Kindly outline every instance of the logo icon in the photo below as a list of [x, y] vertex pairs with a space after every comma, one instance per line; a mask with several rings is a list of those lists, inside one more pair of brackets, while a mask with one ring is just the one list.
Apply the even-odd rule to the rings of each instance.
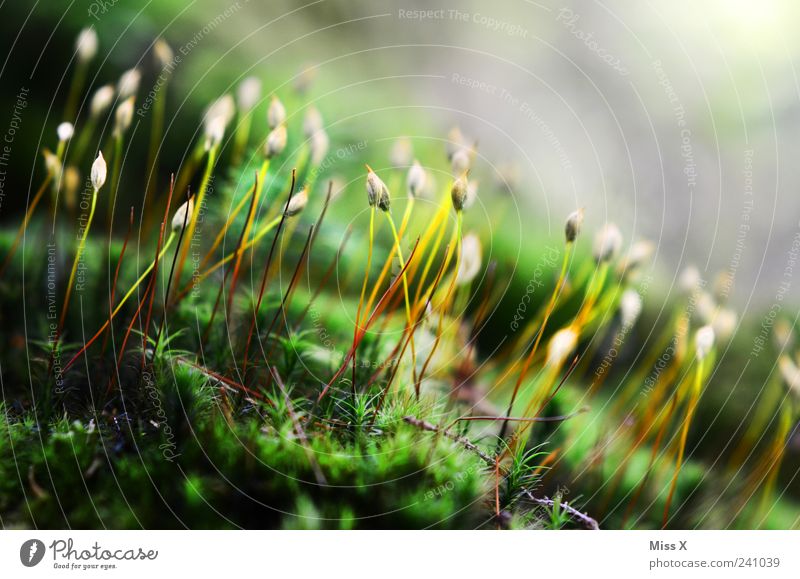
[[33, 567], [40, 563], [45, 554], [45, 546], [43, 542], [37, 539], [30, 539], [23, 543], [20, 549], [20, 559], [23, 565], [27, 567]]

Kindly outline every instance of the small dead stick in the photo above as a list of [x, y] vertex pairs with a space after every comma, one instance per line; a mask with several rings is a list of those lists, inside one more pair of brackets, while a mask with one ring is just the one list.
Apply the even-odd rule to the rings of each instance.
[[[288, 213], [284, 210], [273, 239], [263, 273], [262, 280], [256, 305], [253, 311], [253, 318], [248, 333], [246, 343], [242, 368], [242, 376], [246, 375], [247, 364], [252, 337], [257, 321], [257, 315], [261, 305], [271, 264], [278, 238], [279, 238]], [[288, 206], [294, 194], [296, 181], [296, 169], [292, 170], [291, 184], [286, 206]]]
[[458, 443], [468, 450], [474, 453], [486, 463], [490, 467], [494, 469], [496, 465], [495, 458], [482, 451], [478, 446], [471, 442], [468, 438], [459, 435], [447, 429], [442, 428], [436, 425], [409, 415], [402, 418], [405, 422], [420, 429], [437, 434], [441, 434], [450, 439]]
[[191, 367], [199, 371], [203, 374], [229, 387], [245, 393], [248, 395], [263, 401], [270, 403], [262, 394], [232, 380], [224, 376], [195, 363], [183, 358], [178, 358], [178, 362]]
[[366, 333], [375, 321], [376, 317], [382, 313], [388, 302], [400, 286], [402, 275], [411, 263], [417, 249], [419, 242], [419, 237], [415, 243], [403, 269], [386, 290], [376, 305], [372, 313], [358, 333], [356, 337], [355, 343], [348, 352], [340, 368], [321, 392], [317, 400], [319, 402], [325, 395], [332, 385], [345, 371], [356, 350]]
[[305, 318], [313, 304], [326, 286], [352, 233], [352, 227], [348, 226], [336, 254], [331, 261], [322, 278], [317, 288], [305, 307], [303, 311], [295, 322], [295, 326], [299, 327], [302, 322]]
[[[594, 530], [600, 530], [598, 522], [587, 514], [579, 511], [565, 502], [559, 502], [559, 507], [565, 511], [574, 519], [581, 522], [587, 529]], [[556, 501], [546, 497], [542, 498], [536, 497], [528, 490], [523, 490], [521, 494], [529, 500], [539, 505], [551, 508], [556, 505]]]
[[[131, 205], [129, 224], [120, 253], [118, 258], [118, 262], [116, 266], [111, 288], [109, 302], [109, 323], [113, 316], [113, 309], [117, 285], [119, 274], [134, 222], [134, 207]], [[105, 353], [108, 339], [110, 333], [106, 333], [102, 345], [102, 352]]]
[[588, 411], [591, 407], [585, 406], [573, 412], [565, 415], [541, 417], [529, 417], [531, 418], [521, 417], [493, 416], [470, 416], [460, 417], [454, 420], [453, 424], [462, 421], [499, 421], [522, 422], [533, 422], [537, 423], [558, 422], [563, 422]]
[[[231, 271], [231, 268], [225, 268], [224, 272], [210, 318], [202, 337], [201, 342], [205, 343], [207, 340], [218, 309], [219, 305], [226, 281]], [[234, 254], [238, 254], [240, 248], [243, 242], [248, 229], [248, 221], [246, 220], [241, 230]], [[252, 214], [255, 206], [256, 197], [254, 193], [251, 197], [250, 206], [248, 210], [248, 216]], [[231, 296], [236, 287], [236, 280], [234, 279], [231, 284]], [[258, 187], [258, 175], [256, 172], [254, 190]], [[240, 259], [237, 259], [236, 266], [239, 267]], [[230, 299], [227, 306], [230, 313]]]
[[[423, 430], [443, 435], [460, 444], [478, 456], [490, 467], [494, 470], [496, 478], [500, 476], [500, 457], [494, 458], [483, 452], [467, 438], [412, 416], [406, 416], [402, 419], [407, 423]], [[572, 518], [581, 522], [588, 528], [594, 530], [599, 530], [599, 525], [596, 520], [572, 507], [565, 502], [559, 504]], [[523, 490], [521, 494], [536, 504], [552, 508], [555, 504], [555, 501], [546, 497], [542, 498], [536, 497], [528, 490]], [[499, 505], [499, 485], [495, 485], [495, 496], [496, 506]]]
[[[309, 232], [301, 254], [298, 260], [290, 282], [285, 292], [279, 308], [276, 310], [266, 334], [267, 340], [272, 333], [279, 317], [285, 310], [286, 305], [292, 293], [302, 268], [306, 254], [310, 251], [310, 246], [315, 228], [314, 224], [309, 228]], [[264, 360], [267, 365], [272, 353], [272, 346], [270, 350], [264, 354]]]
[[327, 482], [309, 444], [308, 439], [297, 415], [294, 410], [293, 405], [277, 369], [273, 365], [270, 369], [271, 373], [281, 392], [284, 398], [289, 416], [293, 424], [294, 429], [303, 447], [315, 476], [318, 485], [322, 486], [326, 486]]

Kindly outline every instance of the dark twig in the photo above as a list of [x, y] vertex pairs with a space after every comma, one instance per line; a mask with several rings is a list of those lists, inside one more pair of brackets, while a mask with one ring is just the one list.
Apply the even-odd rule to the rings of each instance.
[[[473, 452], [490, 467], [493, 469], [498, 469], [498, 461], [484, 452], [467, 438], [456, 434], [446, 429], [412, 416], [406, 416], [402, 419], [407, 423], [420, 429], [442, 435], [460, 444], [469, 451]], [[581, 522], [588, 528], [594, 530], [599, 530], [599, 525], [596, 520], [572, 507], [566, 502], [560, 502], [559, 506], [565, 510], [573, 519]], [[521, 495], [538, 505], [551, 508], [555, 505], [555, 501], [547, 497], [542, 498], [536, 497], [528, 490], [522, 490]]]
[[[600, 530], [598, 522], [587, 514], [583, 513], [571, 506], [566, 502], [559, 502], [559, 507], [564, 509], [573, 519], [581, 522], [587, 529], [594, 530]], [[542, 498], [536, 497], [528, 490], [523, 490], [520, 494], [532, 502], [541, 506], [552, 508], [557, 502], [547, 497]]]
[[[211, 328], [217, 312], [227, 279], [233, 268], [225, 268], [216, 299], [208, 323], [201, 339], [201, 342], [205, 343], [210, 333]], [[248, 220], [245, 220], [238, 240], [235, 248], [234, 255], [238, 255], [248, 228]], [[252, 214], [256, 202], [255, 190], [258, 186], [258, 175], [256, 174], [250, 205], [248, 212], [248, 216]], [[231, 285], [231, 297], [235, 291], [236, 281], [235, 277]], [[231, 307], [230, 306], [231, 302], [229, 299], [228, 306], [228, 316], [230, 316]], [[238, 269], [239, 263], [239, 258], [236, 263]]]
[[473, 452], [478, 456], [489, 466], [494, 469], [495, 467], [495, 459], [484, 452], [480, 448], [465, 437], [456, 434], [448, 430], [410, 415], [402, 418], [407, 423], [423, 430], [443, 435], [452, 440], [460, 444], [469, 451]]
[[[287, 217], [287, 212], [284, 210], [282, 216], [275, 233], [265, 265], [259, 293], [255, 307], [253, 311], [253, 318], [249, 329], [245, 347], [244, 356], [242, 367], [242, 375], [246, 377], [246, 372], [251, 341], [252, 337], [257, 321], [257, 315], [261, 305], [272, 260], [277, 241], [280, 236], [284, 223]], [[291, 184], [286, 206], [287, 208], [294, 194], [296, 181], [296, 169], [292, 170]]]
[[[129, 224], [120, 253], [116, 267], [115, 272], [110, 290], [109, 307], [109, 323], [113, 317], [113, 309], [117, 285], [120, 271], [131, 233], [134, 220], [134, 207], [131, 205]], [[105, 334], [102, 347], [102, 352], [105, 353], [110, 332]]]

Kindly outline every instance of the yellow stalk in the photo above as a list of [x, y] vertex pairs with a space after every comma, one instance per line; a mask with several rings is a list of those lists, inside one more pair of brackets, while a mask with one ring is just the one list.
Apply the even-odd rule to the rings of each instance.
[[[217, 235], [212, 245], [201, 262], [200, 269], [203, 269], [208, 263], [225, 236], [229, 228], [252, 194], [256, 194], [255, 188], [251, 187], [247, 195], [244, 195], [227, 218], [226, 222]], [[258, 182], [259, 188], [266, 177], [269, 161], [265, 160], [264, 164], [261, 169]]]
[[695, 412], [702, 388], [702, 384], [704, 371], [704, 358], [698, 359], [693, 387], [688, 400], [686, 415], [684, 420], [680, 438], [675, 467], [671, 482], [670, 487], [665, 506], [662, 526], [665, 527], [668, 521], [671, 503], [676, 487], [679, 474], [683, 460], [688, 433], [691, 421]]
[[[355, 347], [360, 330], [362, 311], [363, 304], [370, 271], [373, 251], [374, 229], [374, 218], [377, 208], [371, 205], [370, 210], [369, 239], [367, 264], [365, 269], [360, 296], [355, 322], [355, 326], [353, 343], [353, 347]], [[355, 350], [352, 357], [353, 365], [352, 388], [354, 393], [356, 391], [355, 376], [356, 367], [357, 363], [356, 358], [357, 350]], [[368, 312], [369, 308], [364, 311]]]
[[[567, 242], [562, 263], [560, 274], [545, 311], [544, 316], [534, 343], [526, 359], [514, 388], [506, 415], [509, 418], [512, 414], [515, 400], [522, 383], [525, 378], [536, 353], [542, 337], [545, 331], [547, 323], [555, 307], [562, 286], [566, 276], [571, 250], [573, 246], [573, 242]], [[503, 422], [501, 429], [500, 438], [503, 438], [508, 422]]]
[[202, 210], [207, 187], [215, 161], [218, 146], [214, 145], [209, 149], [207, 159], [206, 167], [201, 182], [194, 206], [194, 210], [186, 229], [185, 234], [186, 242], [183, 244], [175, 272], [175, 279], [180, 280], [186, 258], [192, 245], [192, 240], [199, 215]]
[[393, 219], [390, 213], [386, 212], [387, 217], [394, 237], [396, 250], [401, 268], [403, 271], [402, 278], [404, 293], [408, 332], [410, 333], [410, 342], [412, 357], [412, 377], [416, 383], [416, 352], [414, 338], [414, 326], [409, 298], [409, 294], [407, 278], [405, 271], [405, 264], [400, 243], [400, 239]]
[[[246, 240], [249, 238], [260, 197], [260, 196], [269, 166], [269, 159], [265, 159], [262, 165], [257, 181], [254, 193], [254, 200], [251, 204], [251, 209], [248, 214], [244, 232], [242, 239]], [[238, 252], [234, 271], [237, 271], [240, 267], [243, 254], [242, 252]]]
[[168, 237], [157, 257], [149, 265], [119, 302], [113, 311], [111, 317], [115, 317], [122, 307], [138, 287], [152, 270], [156, 264], [165, 254], [175, 238], [175, 233], [173, 230]]
[[781, 411], [779, 426], [772, 444], [773, 451], [771, 452], [772, 456], [769, 462], [769, 470], [764, 485], [758, 511], [765, 518], [769, 512], [769, 501], [773, 497], [781, 464], [783, 460], [785, 450], [786, 438], [791, 430], [793, 423], [791, 405], [784, 402], [782, 406]]
[[445, 263], [442, 269], [446, 269], [452, 257], [453, 252], [456, 251], [456, 267], [448, 286], [447, 293], [440, 307], [440, 314], [438, 322], [436, 336], [431, 350], [415, 383], [415, 390], [418, 395], [422, 384], [421, 383], [428, 365], [429, 365], [441, 340], [444, 318], [447, 311], [446, 305], [455, 286], [457, 275], [461, 260], [461, 233], [463, 217], [463, 212], [459, 210], [457, 213], [457, 224], [454, 233], [456, 237], [456, 246], [454, 251], [452, 242], [449, 246], [449, 250], [445, 258]]

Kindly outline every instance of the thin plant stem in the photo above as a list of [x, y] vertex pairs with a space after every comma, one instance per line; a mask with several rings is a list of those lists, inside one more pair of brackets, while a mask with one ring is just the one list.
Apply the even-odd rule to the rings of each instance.
[[254, 192], [246, 220], [242, 236], [237, 246], [237, 255], [235, 264], [233, 270], [231, 285], [227, 302], [227, 312], [231, 311], [233, 296], [234, 296], [242, 260], [243, 253], [238, 252], [238, 248], [241, 244], [242, 240], [247, 239], [250, 233], [263, 186], [269, 166], [269, 159], [264, 159], [260, 173], [256, 174], [254, 184]]
[[[64, 367], [65, 373], [92, 344], [104, 331], [110, 324], [113, 319], [119, 312], [128, 299], [129, 299], [136, 289], [147, 276], [154, 267], [155, 259], [135, 282], [119, 303], [112, 313], [110, 320], [107, 320], [94, 336], [82, 347]], [[168, 249], [175, 237], [174, 230], [167, 239], [161, 251], [157, 256], [157, 260], [161, 259]]]
[[113, 218], [113, 210], [117, 199], [119, 186], [123, 146], [123, 136], [121, 131], [114, 136], [114, 150], [112, 170], [110, 183], [112, 194], [109, 196], [107, 214], [110, 237], [112, 228], [111, 226]]
[[357, 389], [356, 382], [357, 354], [356, 342], [360, 329], [362, 310], [372, 261], [374, 233], [374, 218], [377, 208], [371, 205], [370, 210], [369, 239], [367, 262], [364, 273], [359, 301], [356, 315], [353, 339], [352, 376], [351, 386], [354, 397]]
[[[514, 387], [507, 411], [505, 416], [511, 416], [513, 411], [514, 404], [521, 385], [525, 378], [536, 353], [542, 337], [545, 331], [547, 323], [555, 307], [563, 285], [565, 280], [573, 243], [568, 241], [565, 250], [559, 277], [546, 308], [545, 313], [534, 343], [527, 357]], [[499, 435], [500, 440], [503, 440], [509, 422], [503, 422]]]
[[263, 226], [250, 241], [244, 244], [239, 248], [218, 261], [213, 265], [195, 278], [172, 300], [177, 303], [191, 291], [192, 287], [197, 285], [209, 277], [211, 274], [234, 258], [252, 247], [280, 223], [283, 218], [279, 216]]
[[684, 419], [680, 437], [678, 450], [675, 467], [665, 505], [662, 523], [662, 528], [665, 528], [668, 522], [671, 504], [676, 487], [683, 460], [689, 428], [701, 393], [704, 370], [704, 359], [699, 359], [697, 364], [693, 387], [688, 399], [686, 415]]
[[[410, 335], [410, 343], [412, 358], [412, 379], [416, 384], [416, 350], [414, 340], [414, 334], [415, 326], [412, 321], [412, 316], [410, 303], [407, 277], [404, 272], [402, 277], [404, 294], [407, 323], [407, 328]], [[405, 263], [403, 258], [399, 235], [391, 215], [388, 211], [386, 215], [389, 222], [394, 239], [397, 253], [401, 268], [405, 269]], [[417, 391], [417, 396], [420, 394]]]
[[[128, 227], [118, 259], [110, 291], [109, 302], [109, 307], [108, 311], [110, 320], [113, 313], [113, 307], [119, 275], [131, 233], [134, 220], [134, 208], [132, 205], [131, 208]], [[102, 351], [105, 352], [108, 338], [111, 333], [106, 333], [103, 340]]]
[[19, 245], [26, 231], [30, 220], [35, 210], [47, 188], [52, 177], [52, 174], [48, 172], [46, 177], [33, 199], [18, 230], [8, 254], [0, 270], [0, 279], [11, 262]]
[[57, 334], [61, 334], [65, 322], [77, 268], [84, 250], [89, 231], [95, 212], [98, 193], [98, 189], [94, 189], [88, 219], [85, 227], [73, 262], [64, 300]]
[[781, 409], [779, 425], [772, 444], [773, 450], [770, 454], [768, 473], [765, 480], [761, 498], [759, 504], [758, 511], [765, 519], [769, 512], [769, 501], [773, 497], [781, 464], [783, 460], [785, 452], [785, 441], [791, 430], [792, 426], [792, 415], [791, 404], [784, 403]]
[[188, 253], [191, 246], [196, 226], [200, 213], [203, 209], [206, 194], [211, 174], [215, 164], [218, 147], [218, 145], [212, 145], [208, 151], [206, 166], [201, 180], [201, 184], [198, 191], [193, 213], [189, 221], [188, 230], [186, 231], [187, 243], [183, 245], [177, 264], [176, 277], [180, 281], [181, 276]]
[[[261, 284], [257, 301], [253, 310], [253, 316], [248, 333], [245, 348], [242, 369], [242, 375], [246, 377], [246, 372], [251, 341], [257, 322], [257, 317], [262, 301], [274, 253], [281, 230], [288, 214], [284, 209], [278, 222], [278, 229], [273, 239], [267, 259], [264, 267]], [[287, 202], [287, 206], [294, 194], [297, 175], [296, 168], [292, 172], [289, 196]]]
[[[463, 215], [463, 211], [457, 211], [457, 223], [455, 232], [456, 236], [456, 265], [445, 297], [441, 305], [441, 309], [437, 327], [436, 336], [430, 352], [415, 382], [415, 391], [418, 398], [421, 389], [421, 385], [428, 367], [436, 351], [441, 340], [444, 318], [447, 311], [447, 304], [455, 286], [458, 271], [460, 267], [461, 257], [462, 227]], [[449, 251], [444, 262], [449, 262], [451, 256]]]

